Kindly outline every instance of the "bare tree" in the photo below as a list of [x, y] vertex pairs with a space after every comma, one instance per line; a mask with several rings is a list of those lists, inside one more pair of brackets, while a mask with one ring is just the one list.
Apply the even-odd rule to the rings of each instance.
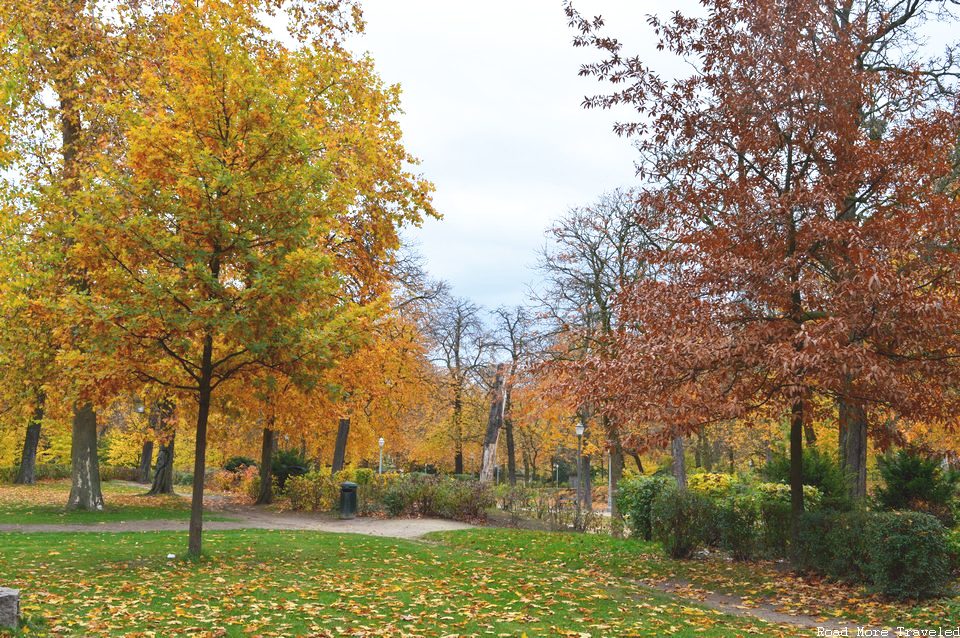
[[450, 392], [452, 412], [450, 434], [454, 447], [454, 463], [455, 473], [464, 473], [463, 457], [464, 441], [463, 414], [465, 395], [469, 385], [478, 381], [483, 373], [492, 344], [481, 319], [481, 308], [469, 300], [444, 294], [438, 298], [436, 310], [429, 319], [426, 331], [433, 341], [434, 351], [433, 361], [445, 369], [446, 383]]
[[[534, 296], [553, 328], [554, 344], [553, 356], [565, 359], [574, 359], [605, 349], [607, 340], [616, 328], [615, 298], [623, 285], [643, 276], [652, 275], [638, 258], [638, 248], [663, 245], [663, 239], [640, 224], [633, 196], [629, 190], [619, 189], [602, 196], [594, 205], [572, 209], [547, 232], [551, 242], [540, 252], [539, 269], [545, 280], [545, 289]], [[615, 490], [623, 471], [623, 455], [618, 426], [603, 410], [601, 397], [593, 397], [584, 411], [598, 418], [610, 452], [611, 472], [611, 487]], [[589, 456], [581, 460], [589, 472]]]

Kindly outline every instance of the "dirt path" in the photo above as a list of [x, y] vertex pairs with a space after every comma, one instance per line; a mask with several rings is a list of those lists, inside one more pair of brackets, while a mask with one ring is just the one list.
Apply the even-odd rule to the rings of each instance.
[[[254, 508], [217, 510], [216, 514], [238, 519], [233, 521], [204, 521], [204, 530], [224, 530], [257, 529], [316, 531], [338, 533], [352, 533], [393, 538], [414, 539], [430, 532], [473, 528], [470, 524], [438, 519], [392, 519], [358, 518], [347, 520], [340, 520], [332, 516], [271, 512]], [[141, 520], [84, 524], [0, 524], [0, 532], [34, 533], [39, 532], [85, 532], [89, 533], [163, 531], [187, 531], [188, 520]]]

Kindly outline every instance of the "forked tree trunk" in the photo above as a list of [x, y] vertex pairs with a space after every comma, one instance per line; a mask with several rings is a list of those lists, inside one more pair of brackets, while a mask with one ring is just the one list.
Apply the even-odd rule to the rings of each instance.
[[838, 402], [839, 414], [839, 463], [847, 481], [847, 487], [849, 496], [854, 499], [862, 499], [866, 497], [867, 426], [867, 415], [862, 403], [851, 399], [842, 399]]
[[496, 373], [486, 431], [483, 445], [481, 470], [479, 476], [479, 481], [488, 483], [493, 481], [496, 462], [496, 455], [500, 429], [503, 423], [506, 397], [504, 385], [505, 381], [505, 364], [499, 364], [496, 369]]
[[165, 399], [152, 404], [150, 409], [149, 418], [150, 428], [159, 440], [159, 449], [157, 455], [152, 485], [147, 495], [168, 495], [174, 493], [174, 473], [175, 441], [176, 431], [171, 422], [174, 414], [174, 405], [171, 400]]
[[684, 439], [680, 436], [675, 436], [671, 442], [672, 472], [679, 488], [685, 489], [687, 485], [685, 461]]
[[144, 484], [150, 483], [150, 473], [152, 465], [152, 461], [154, 444], [154, 440], [146, 440], [143, 444], [137, 478], [137, 482]]
[[273, 478], [272, 465], [273, 457], [276, 451], [276, 434], [272, 428], [273, 422], [273, 418], [271, 417], [267, 427], [264, 427], [263, 432], [260, 466], [259, 470], [260, 482], [259, 493], [255, 504], [269, 504], [273, 502], [273, 497], [272, 482]]
[[159, 446], [151, 489], [149, 490], [148, 495], [168, 495], [174, 493], [174, 466], [175, 444], [175, 432], [171, 432], [167, 443], [161, 442]]
[[92, 403], [86, 403], [75, 408], [73, 417], [71, 454], [72, 470], [72, 483], [67, 505], [69, 509], [96, 511], [103, 510], [104, 502], [101, 489], [97, 451], [97, 419]]
[[30, 485], [34, 484], [36, 480], [36, 461], [40, 438], [44, 410], [45, 394], [41, 391], [36, 393], [36, 401], [33, 414], [27, 428], [19, 468], [14, 482], [17, 484]]
[[351, 420], [347, 418], [343, 418], [339, 420], [332, 465], [332, 473], [335, 474], [343, 469], [345, 462], [345, 455]]
[[619, 483], [622, 477], [624, 466], [624, 456], [619, 436], [614, 433], [610, 455], [610, 479], [609, 486], [610, 492], [609, 496], [611, 520], [618, 522], [611, 527], [615, 536], [619, 537], [622, 533], [622, 517], [617, 504], [617, 492]]

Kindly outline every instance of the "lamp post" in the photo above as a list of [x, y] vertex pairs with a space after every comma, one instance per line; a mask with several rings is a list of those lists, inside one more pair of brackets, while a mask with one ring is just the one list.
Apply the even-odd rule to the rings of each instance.
[[577, 502], [579, 506], [583, 497], [583, 486], [582, 463], [582, 440], [586, 426], [582, 420], [576, 424], [575, 429], [577, 440], [577, 474], [578, 478], [577, 495]]
[[379, 474], [383, 474], [383, 452], [385, 441], [383, 437], [380, 437], [378, 442], [379, 444]]
[[555, 485], [558, 490], [559, 486], [559, 464], [560, 463], [556, 462], [553, 465], [553, 469], [555, 473]]
[[612, 453], [608, 450], [608, 510], [612, 517], [613, 504], [613, 500], [614, 496], [612, 488]]

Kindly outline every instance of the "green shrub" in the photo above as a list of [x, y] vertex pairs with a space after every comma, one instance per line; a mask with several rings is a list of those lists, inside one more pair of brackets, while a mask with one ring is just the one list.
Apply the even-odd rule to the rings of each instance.
[[705, 543], [705, 531], [709, 523], [716, 516], [714, 506], [710, 499], [695, 492], [673, 488], [662, 491], [654, 500], [651, 509], [652, 537], [662, 544], [666, 553], [673, 558], [688, 558]]
[[[774, 501], [791, 504], [791, 489], [790, 485], [779, 483], [758, 483], [754, 487], [760, 499], [764, 501]], [[822, 500], [822, 495], [819, 489], [811, 485], [803, 485], [804, 503], [805, 510], [812, 511], [820, 508]]]
[[360, 486], [366, 485], [372, 482], [376, 475], [373, 469], [369, 468], [357, 468], [355, 471], [354, 481]]
[[173, 479], [175, 484], [181, 486], [185, 486], [192, 485], [193, 481], [193, 473], [184, 471], [174, 470], [174, 475]]
[[[37, 481], [46, 480], [59, 480], [71, 478], [72, 467], [68, 464], [46, 463], [41, 464], [37, 464], [35, 468], [35, 477]], [[12, 483], [15, 479], [19, 471], [19, 465], [0, 468], [0, 482], [8, 483]]]
[[791, 503], [777, 500], [759, 500], [760, 528], [760, 544], [765, 555], [775, 558], [785, 558], [788, 554], [789, 543], [791, 534]]
[[230, 472], [235, 472], [245, 467], [257, 467], [258, 465], [256, 461], [248, 457], [240, 456], [234, 456], [227, 460], [222, 468]]
[[868, 523], [866, 533], [866, 542], [871, 556], [864, 570], [874, 589], [888, 596], [900, 599], [923, 599], [939, 595], [945, 592], [951, 580], [950, 565], [950, 551], [944, 526], [934, 516], [916, 512], [886, 512], [873, 514]]
[[[837, 462], [830, 456], [814, 448], [805, 448], [803, 452], [803, 478], [804, 484], [816, 487], [821, 495], [837, 505], [845, 503], [849, 500], [846, 479]], [[767, 481], [790, 485], [790, 460], [788, 456], [777, 454], [761, 469], [761, 474]]]
[[731, 553], [735, 560], [750, 560], [757, 555], [760, 544], [760, 509], [758, 500], [749, 496], [734, 496], [723, 500], [718, 506], [716, 519], [719, 524], [720, 545]]
[[309, 464], [301, 453], [297, 450], [280, 450], [275, 453], [272, 459], [272, 473], [276, 480], [280, 491], [285, 490], [286, 484], [289, 477], [305, 475], [309, 470]]
[[670, 487], [676, 486], [673, 478], [666, 475], [655, 475], [626, 478], [619, 482], [616, 496], [618, 509], [624, 517], [629, 527], [632, 536], [650, 541], [652, 537], [651, 511], [653, 502], [657, 496]]
[[383, 492], [383, 503], [386, 513], [390, 516], [410, 515], [429, 516], [469, 521], [484, 518], [486, 510], [495, 504], [494, 494], [491, 486], [481, 483], [475, 479], [468, 480], [417, 473], [413, 473], [399, 477], [387, 485]]
[[897, 599], [921, 599], [939, 595], [946, 591], [951, 581], [951, 549], [946, 530], [934, 516], [913, 512], [875, 512], [857, 511], [840, 513], [826, 511], [806, 513], [801, 519], [799, 541], [793, 552], [794, 565], [802, 570], [814, 572], [836, 579], [865, 583], [878, 592]]
[[951, 571], [956, 575], [960, 572], [960, 529], [955, 529], [947, 532], [947, 543], [951, 567]]
[[937, 517], [945, 526], [950, 527], [955, 523], [953, 507], [960, 478], [960, 474], [942, 468], [939, 461], [901, 450], [895, 454], [882, 457], [878, 460], [878, 468], [884, 484], [876, 491], [876, 501], [881, 508], [888, 510], [910, 510], [927, 513]]

